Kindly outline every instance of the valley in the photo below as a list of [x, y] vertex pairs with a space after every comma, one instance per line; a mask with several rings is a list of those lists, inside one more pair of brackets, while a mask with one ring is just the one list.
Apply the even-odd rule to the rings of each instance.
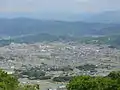
[[[48, 88], [55, 88], [62, 85], [66, 84], [72, 77], [80, 75], [100, 76], [105, 76], [111, 72], [111, 71], [118, 70], [120, 69], [120, 50], [115, 48], [110, 47], [107, 45], [88, 44], [84, 44], [75, 42], [60, 42], [54, 41], [56, 42], [40, 42], [32, 44], [20, 43], [22, 44], [16, 43], [10, 43], [12, 44], [6, 46], [0, 47], [0, 68], [1, 68], [6, 71], [10, 74], [13, 74], [19, 78], [20, 82], [24, 84], [27, 83], [33, 83], [31, 84], [37, 83], [41, 85], [42, 85], [44, 81], [45, 87], [44, 86], [42, 90], [46, 90]], [[50, 87], [51, 83], [53, 87]]]

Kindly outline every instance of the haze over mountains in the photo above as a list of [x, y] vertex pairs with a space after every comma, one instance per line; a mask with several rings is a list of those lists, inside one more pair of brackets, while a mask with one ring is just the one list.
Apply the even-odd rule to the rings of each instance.
[[65, 35], [72, 36], [76, 36], [80, 37], [78, 36], [95, 35], [107, 35], [120, 33], [120, 24], [118, 23], [119, 24], [115, 24], [109, 23], [111, 24], [103, 23], [90, 23], [78, 21], [76, 22], [57, 21], [46, 20], [42, 20], [26, 18], [16, 18], [14, 19], [0, 19], [0, 35], [3, 36], [16, 36], [21, 35], [32, 34], [45, 33], [53, 35]]
[[120, 23], [120, 11], [104, 11], [106, 12], [92, 13], [69, 13], [65, 12], [67, 13], [63, 12], [63, 13], [61, 12], [57, 13], [59, 12], [53, 13], [52, 12], [50, 13], [51, 12], [38, 13], [22, 12], [11, 12], [13, 13], [7, 12], [0, 12], [0, 18], [14, 18], [25, 17], [34, 19], [45, 20], [65, 21], [79, 21], [88, 22], [92, 22], [97, 23], [95, 22], [102, 23]]
[[[118, 11], [109, 11], [105, 12], [97, 14], [68, 14], [58, 14], [60, 15], [53, 14], [55, 15], [49, 14], [45, 14], [47, 16], [44, 16], [44, 14], [41, 16], [40, 16], [42, 19], [38, 18], [40, 17], [33, 18], [35, 17], [34, 14], [11, 13], [4, 13], [0, 14], [0, 36], [3, 38], [9, 37], [9, 36], [17, 38], [20, 38], [17, 40], [36, 41], [47, 40], [49, 41], [54, 40], [58, 40], [62, 35], [62, 38], [66, 38], [68, 37], [71, 39], [70, 37], [75, 37], [73, 38], [84, 36], [106, 36], [111, 35], [120, 34], [120, 12]], [[43, 16], [45, 17], [43, 19], [42, 16]], [[38, 16], [39, 16], [39, 14], [37, 15]]]
[[[82, 39], [83, 39], [83, 42], [90, 42], [95, 39], [105, 44], [116, 44], [118, 47], [120, 44], [120, 39], [119, 41], [120, 33], [120, 12], [118, 11], [108, 11], [106, 12], [105, 12], [97, 14], [57, 14], [59, 15], [53, 14], [47, 14], [40, 16], [36, 14], [32, 14], [28, 13], [29, 14], [17, 13], [9, 13], [3, 14], [5, 13], [0, 14], [0, 40], [0, 46], [2, 46], [10, 44], [11, 42], [24, 43], [32, 43], [44, 41], [57, 41], [62, 40], [69, 41], [73, 40], [74, 41], [78, 41]], [[84, 41], [84, 37], [82, 36], [89, 36], [90, 40], [86, 39]], [[99, 37], [97, 38], [91, 38], [91, 37], [95, 36]], [[102, 38], [99, 38], [100, 37], [98, 36], [102, 36]], [[108, 39], [111, 38], [111, 40]], [[10, 39], [9, 37], [10, 35]]]

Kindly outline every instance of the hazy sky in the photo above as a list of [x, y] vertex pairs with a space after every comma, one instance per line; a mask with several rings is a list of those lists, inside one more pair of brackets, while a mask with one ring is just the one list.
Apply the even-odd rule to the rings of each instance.
[[47, 12], [68, 12], [72, 13], [87, 12], [98, 12], [114, 10], [120, 10], [120, 0], [0, 0], [0, 12], [38, 12], [42, 13]]

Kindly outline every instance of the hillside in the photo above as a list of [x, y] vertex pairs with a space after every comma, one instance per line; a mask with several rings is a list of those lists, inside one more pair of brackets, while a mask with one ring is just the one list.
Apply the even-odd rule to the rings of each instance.
[[81, 43], [92, 44], [106, 44], [111, 45], [116, 48], [120, 48], [120, 41], [119, 37], [120, 39], [120, 34], [117, 34], [113, 35], [115, 34], [106, 36], [98, 37], [83, 37], [79, 40]]

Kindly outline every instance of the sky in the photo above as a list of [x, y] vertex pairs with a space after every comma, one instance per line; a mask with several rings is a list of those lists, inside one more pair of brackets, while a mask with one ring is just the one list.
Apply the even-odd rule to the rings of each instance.
[[82, 12], [93, 13], [107, 11], [116, 10], [114, 11], [119, 10], [120, 10], [120, 0], [0, 0], [0, 14], [1, 12], [4, 13], [15, 13], [13, 12], [22, 13], [26, 12], [31, 13], [43, 13], [48, 12], [57, 13], [61, 12], [59, 13], [66, 13], [64, 12], [71, 13], [84, 13]]

